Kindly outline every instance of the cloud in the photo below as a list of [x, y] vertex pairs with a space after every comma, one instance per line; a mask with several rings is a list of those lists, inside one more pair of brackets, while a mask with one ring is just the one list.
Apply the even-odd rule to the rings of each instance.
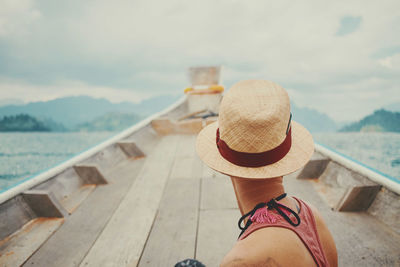
[[350, 34], [358, 30], [360, 26], [362, 21], [362, 17], [344, 16], [340, 21], [340, 26], [337, 32], [336, 33], [337, 36], [342, 36]]
[[397, 46], [385, 47], [384, 47], [380, 49], [371, 55], [372, 58], [377, 59], [386, 58], [400, 53], [400, 45]]
[[16, 34], [20, 35], [27, 34], [27, 30], [31, 24], [40, 19], [41, 15], [39, 11], [33, 7], [33, 0], [0, 0], [0, 38], [9, 37], [15, 37]]
[[[47, 91], [35, 91], [44, 98], [54, 90], [60, 95], [70, 91], [66, 89], [70, 84], [79, 83], [82, 88], [106, 88], [120, 92], [130, 92], [138, 96], [181, 92], [188, 84], [185, 71], [187, 67], [195, 65], [223, 65], [222, 79], [226, 88], [242, 79], [267, 79], [275, 81], [290, 89], [293, 100], [301, 105], [317, 108], [339, 120], [352, 120], [371, 112], [377, 103], [394, 102], [382, 94], [375, 94], [384, 91], [398, 97], [399, 76], [396, 60], [385, 48], [398, 47], [400, 43], [397, 28], [400, 22], [400, 3], [394, 0], [366, 3], [360, 0], [347, 1], [345, 6], [338, 2], [324, 2], [312, 0], [306, 2], [254, 0], [250, 2], [221, 0], [187, 1], [105, 1], [53, 1], [49, 0], [31, 1], [14, 1], [21, 6], [18, 12], [25, 14], [29, 23], [23, 22], [8, 9], [0, 12], [0, 25], [17, 25], [0, 37], [0, 74], [8, 83], [0, 83], [1, 97], [16, 98], [15, 94], [2, 92], [13, 82], [18, 86], [26, 86], [25, 94], [35, 96], [29, 92], [33, 88], [54, 88]], [[365, 100], [364, 96], [375, 95], [379, 100]], [[337, 36], [340, 31], [350, 33]]]
[[104, 86], [95, 86], [78, 81], [61, 81], [55, 84], [49, 85], [38, 85], [30, 84], [4, 79], [0, 79], [0, 99], [9, 99], [10, 95], [18, 96], [18, 99], [25, 102], [46, 101], [66, 96], [72, 96], [87, 95], [96, 98], [105, 98], [115, 103], [127, 101], [132, 102], [139, 102], [154, 95], [151, 92], [123, 90]]

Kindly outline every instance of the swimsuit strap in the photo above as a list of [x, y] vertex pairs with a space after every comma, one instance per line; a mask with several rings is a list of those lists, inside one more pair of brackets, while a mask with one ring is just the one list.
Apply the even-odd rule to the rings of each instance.
[[[245, 214], [239, 219], [238, 224], [239, 229], [242, 230], [238, 238], [244, 233], [253, 222], [251, 218], [256, 212], [258, 209], [266, 207], [269, 210], [275, 209], [288, 223], [295, 227], [299, 225], [301, 220], [297, 213], [288, 207], [277, 202], [278, 201], [286, 197], [286, 193], [283, 194], [266, 202], [266, 203], [262, 202], [256, 205], [252, 210]], [[281, 210], [283, 209], [292, 214], [293, 214], [296, 219], [296, 222], [294, 222]], [[242, 223], [248, 216], [249, 218], [246, 223], [242, 228]]]

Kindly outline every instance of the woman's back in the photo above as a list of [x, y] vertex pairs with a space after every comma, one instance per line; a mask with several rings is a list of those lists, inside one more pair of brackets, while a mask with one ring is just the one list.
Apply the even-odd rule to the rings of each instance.
[[[282, 218], [273, 223], [253, 223], [243, 234], [232, 250], [226, 255], [220, 266], [337, 266], [337, 254], [334, 241], [330, 233], [318, 211], [312, 206], [301, 201], [298, 202], [302, 203], [299, 215], [302, 220], [301, 225], [297, 227], [292, 226], [284, 220]], [[287, 205], [294, 209], [293, 202], [286, 201]]]

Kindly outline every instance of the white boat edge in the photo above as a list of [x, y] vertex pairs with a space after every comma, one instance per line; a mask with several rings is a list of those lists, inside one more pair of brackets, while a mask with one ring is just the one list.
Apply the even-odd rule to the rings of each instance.
[[315, 143], [315, 151], [316, 151], [343, 166], [354, 172], [358, 173], [374, 182], [375, 182], [400, 195], [400, 183], [395, 181], [398, 179], [390, 177], [386, 177], [371, 169], [366, 167], [355, 161], [345, 157], [336, 152], [331, 150], [327, 148], [322, 145]]

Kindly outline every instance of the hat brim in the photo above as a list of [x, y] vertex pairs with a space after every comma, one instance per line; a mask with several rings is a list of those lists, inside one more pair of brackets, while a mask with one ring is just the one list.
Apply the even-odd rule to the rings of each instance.
[[203, 162], [213, 169], [224, 174], [237, 177], [258, 179], [279, 177], [282, 176], [287, 175], [303, 167], [310, 159], [314, 151], [314, 145], [312, 137], [308, 130], [298, 123], [292, 121], [291, 128], [292, 126], [292, 144], [288, 153], [279, 161], [269, 165], [255, 168], [238, 166], [228, 161], [220, 155], [219, 151], [216, 145], [216, 131], [218, 127], [218, 121], [205, 127], [198, 135], [196, 141], [196, 149], [199, 156]]

